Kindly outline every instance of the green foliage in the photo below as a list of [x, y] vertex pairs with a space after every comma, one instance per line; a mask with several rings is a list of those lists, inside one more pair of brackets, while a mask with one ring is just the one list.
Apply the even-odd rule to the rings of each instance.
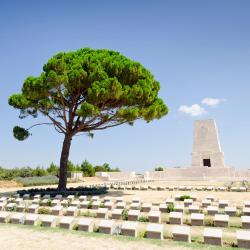
[[[159, 83], [149, 71], [139, 63], [129, 59], [117, 52], [104, 49], [102, 50], [95, 50], [88, 48], [83, 48], [76, 51], [65, 53], [61, 52], [50, 58], [43, 68], [43, 72], [38, 77], [28, 76], [24, 82], [21, 93], [13, 95], [9, 97], [9, 104], [20, 111], [20, 118], [24, 118], [28, 116], [37, 117], [38, 113], [47, 116], [54, 125], [57, 130], [66, 134], [70, 131], [72, 136], [80, 132], [88, 133], [93, 130], [103, 129], [119, 125], [125, 123], [131, 124], [138, 119], [142, 119], [148, 122], [154, 119], [159, 119], [168, 113], [168, 109], [163, 100], [158, 97], [160, 87]], [[22, 140], [27, 138], [29, 134], [27, 130], [17, 127], [14, 132], [15, 138]], [[65, 111], [70, 112], [71, 120], [66, 120]]]
[[7, 208], [9, 207], [6, 207], [6, 211], [15, 212], [16, 210], [16, 205], [12, 207]]
[[19, 177], [15, 178], [16, 181], [23, 184], [24, 187], [31, 186], [47, 185], [58, 184], [58, 178], [55, 176], [38, 176], [36, 177], [23, 177], [25, 178]]
[[155, 168], [155, 171], [161, 171], [165, 170], [161, 167], [157, 167], [159, 168]]
[[93, 176], [95, 175], [95, 171], [93, 165], [87, 161], [85, 160], [81, 165], [80, 167], [82, 172], [83, 172], [84, 176], [89, 177]]
[[[18, 181], [25, 184], [26, 185], [31, 185], [27, 183], [29, 183], [34, 182], [32, 181], [36, 179], [24, 179], [30, 177], [54, 176], [59, 176], [59, 167], [55, 164], [52, 162], [47, 169], [43, 168], [39, 166], [35, 168], [27, 167], [8, 169], [0, 167], [0, 180], [11, 180], [17, 178]], [[92, 164], [85, 160], [81, 165], [76, 164], [75, 166], [71, 161], [68, 161], [68, 167], [69, 171], [82, 171], [85, 177], [91, 176], [95, 176], [95, 170], [101, 170], [107, 172], [120, 171], [119, 168], [113, 168], [109, 167], [109, 164], [105, 163], [101, 166], [93, 166]], [[58, 182], [58, 178], [49, 177], [47, 178], [53, 182], [49, 183], [50, 181], [43, 183], [46, 184], [54, 184]], [[46, 178], [42, 179], [41, 180], [46, 180]], [[40, 183], [39, 179], [37, 179]], [[41, 185], [43, 185], [42, 182]]]
[[94, 213], [88, 210], [89, 211], [85, 211], [81, 213], [81, 216], [90, 217], [96, 217], [96, 213]]
[[33, 196], [37, 194], [40, 194], [41, 196], [50, 194], [49, 195], [52, 197], [54, 197], [59, 194], [60, 194], [65, 197], [65, 196], [72, 195], [78, 196], [83, 195], [93, 196], [94, 195], [103, 195], [107, 193], [107, 189], [104, 187], [87, 187], [80, 186], [76, 187], [72, 187], [65, 190], [67, 191], [59, 191], [58, 188], [37, 188], [25, 189], [16, 191], [16, 193], [20, 195], [21, 197], [26, 194], [28, 194], [31, 196]]
[[27, 139], [30, 134], [31, 133], [27, 132], [29, 131], [21, 127], [17, 126], [16, 125], [13, 129], [13, 134], [16, 139], [22, 141], [26, 139]]
[[183, 195], [179, 197], [180, 202], [181, 201], [184, 201], [186, 199], [191, 199], [193, 198], [189, 195]]
[[214, 226], [214, 222], [212, 218], [210, 217], [205, 217], [204, 221], [204, 225], [207, 226], [212, 226], [210, 227]]
[[38, 214], [51, 214], [51, 212], [50, 208], [43, 207], [39, 207], [38, 210]]
[[48, 174], [58, 176], [59, 174], [59, 168], [55, 163], [54, 165], [53, 161], [47, 169]]
[[79, 165], [77, 165], [79, 164], [75, 165], [70, 161], [68, 161], [68, 171], [74, 172], [75, 171], [81, 171], [81, 169]]
[[101, 208], [105, 208], [105, 204], [102, 202], [99, 207]]
[[145, 230], [141, 231], [139, 231], [138, 236], [138, 238], [146, 238], [147, 236], [147, 231]]
[[122, 219], [124, 220], [128, 220], [128, 209], [124, 209], [122, 213]]
[[175, 209], [174, 204], [170, 203], [169, 205], [168, 203], [167, 209], [167, 213], [169, 213], [175, 211]]
[[150, 220], [145, 216], [140, 216], [138, 219], [139, 222], [147, 222]]
[[50, 207], [52, 206], [52, 200], [50, 199], [49, 198], [46, 205]]
[[92, 209], [92, 207], [93, 201], [91, 200], [88, 205], [88, 209]]
[[33, 171], [33, 176], [37, 176], [40, 177], [48, 175], [47, 169], [46, 171], [45, 169], [38, 166], [39, 167], [36, 167]]
[[44, 176], [48, 175], [48, 172], [44, 169], [40, 167], [38, 167], [34, 169], [30, 167], [16, 168], [11, 169], [7, 169], [0, 167], [0, 180], [11, 180], [18, 177], [25, 178], [39, 176]]

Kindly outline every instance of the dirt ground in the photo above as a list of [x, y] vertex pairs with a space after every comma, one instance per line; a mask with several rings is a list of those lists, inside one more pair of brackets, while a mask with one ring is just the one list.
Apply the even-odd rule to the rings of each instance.
[[22, 187], [22, 184], [16, 182], [11, 180], [12, 181], [0, 181], [0, 189], [13, 188], [19, 187], [18, 188]]

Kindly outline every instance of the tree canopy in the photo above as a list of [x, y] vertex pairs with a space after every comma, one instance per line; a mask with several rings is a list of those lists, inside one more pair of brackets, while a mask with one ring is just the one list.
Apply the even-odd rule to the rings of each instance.
[[19, 140], [24, 140], [30, 135], [29, 130], [33, 127], [39, 125], [53, 125], [58, 132], [65, 135], [61, 158], [60, 169], [64, 164], [64, 176], [67, 167], [67, 163], [71, 139], [75, 135], [82, 132], [87, 134], [92, 137], [94, 131], [108, 128], [120, 125], [126, 123], [132, 125], [135, 120], [142, 119], [149, 122], [155, 119], [159, 119], [168, 113], [167, 107], [162, 100], [158, 96], [160, 85], [149, 71], [139, 63], [131, 60], [117, 52], [104, 49], [100, 50], [95, 50], [88, 48], [83, 48], [76, 51], [58, 53], [50, 59], [43, 67], [43, 72], [37, 77], [31, 76], [27, 77], [23, 84], [21, 93], [10, 96], [9, 100], [9, 104], [20, 111], [19, 118], [24, 118], [28, 116], [36, 117], [41, 114], [49, 119], [49, 122], [36, 124], [27, 129], [17, 126], [13, 129], [14, 137]]

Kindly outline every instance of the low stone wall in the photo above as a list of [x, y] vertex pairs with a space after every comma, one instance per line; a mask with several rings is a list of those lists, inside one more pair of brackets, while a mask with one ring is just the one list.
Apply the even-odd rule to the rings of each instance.
[[115, 180], [132, 180], [136, 178], [136, 176], [135, 172], [96, 172], [95, 176], [96, 176], [103, 179], [104, 180], [110, 181]]
[[197, 181], [202, 180], [223, 181], [227, 181], [246, 180], [250, 180], [250, 171], [248, 170], [237, 170], [233, 168], [200, 168], [190, 167], [188, 168], [174, 168], [164, 169], [164, 171], [158, 171], [146, 172], [144, 176], [145, 179], [158, 180], [178, 180]]

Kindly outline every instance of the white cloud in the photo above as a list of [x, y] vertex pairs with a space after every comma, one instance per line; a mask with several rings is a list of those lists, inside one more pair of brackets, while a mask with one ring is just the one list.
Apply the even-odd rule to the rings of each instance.
[[183, 105], [178, 108], [179, 111], [192, 116], [199, 116], [207, 113], [206, 110], [199, 105], [198, 104], [194, 104], [190, 106]]
[[202, 100], [202, 104], [206, 104], [206, 105], [215, 107], [216, 106], [222, 102], [226, 101], [226, 99], [209, 98], [205, 98]]

